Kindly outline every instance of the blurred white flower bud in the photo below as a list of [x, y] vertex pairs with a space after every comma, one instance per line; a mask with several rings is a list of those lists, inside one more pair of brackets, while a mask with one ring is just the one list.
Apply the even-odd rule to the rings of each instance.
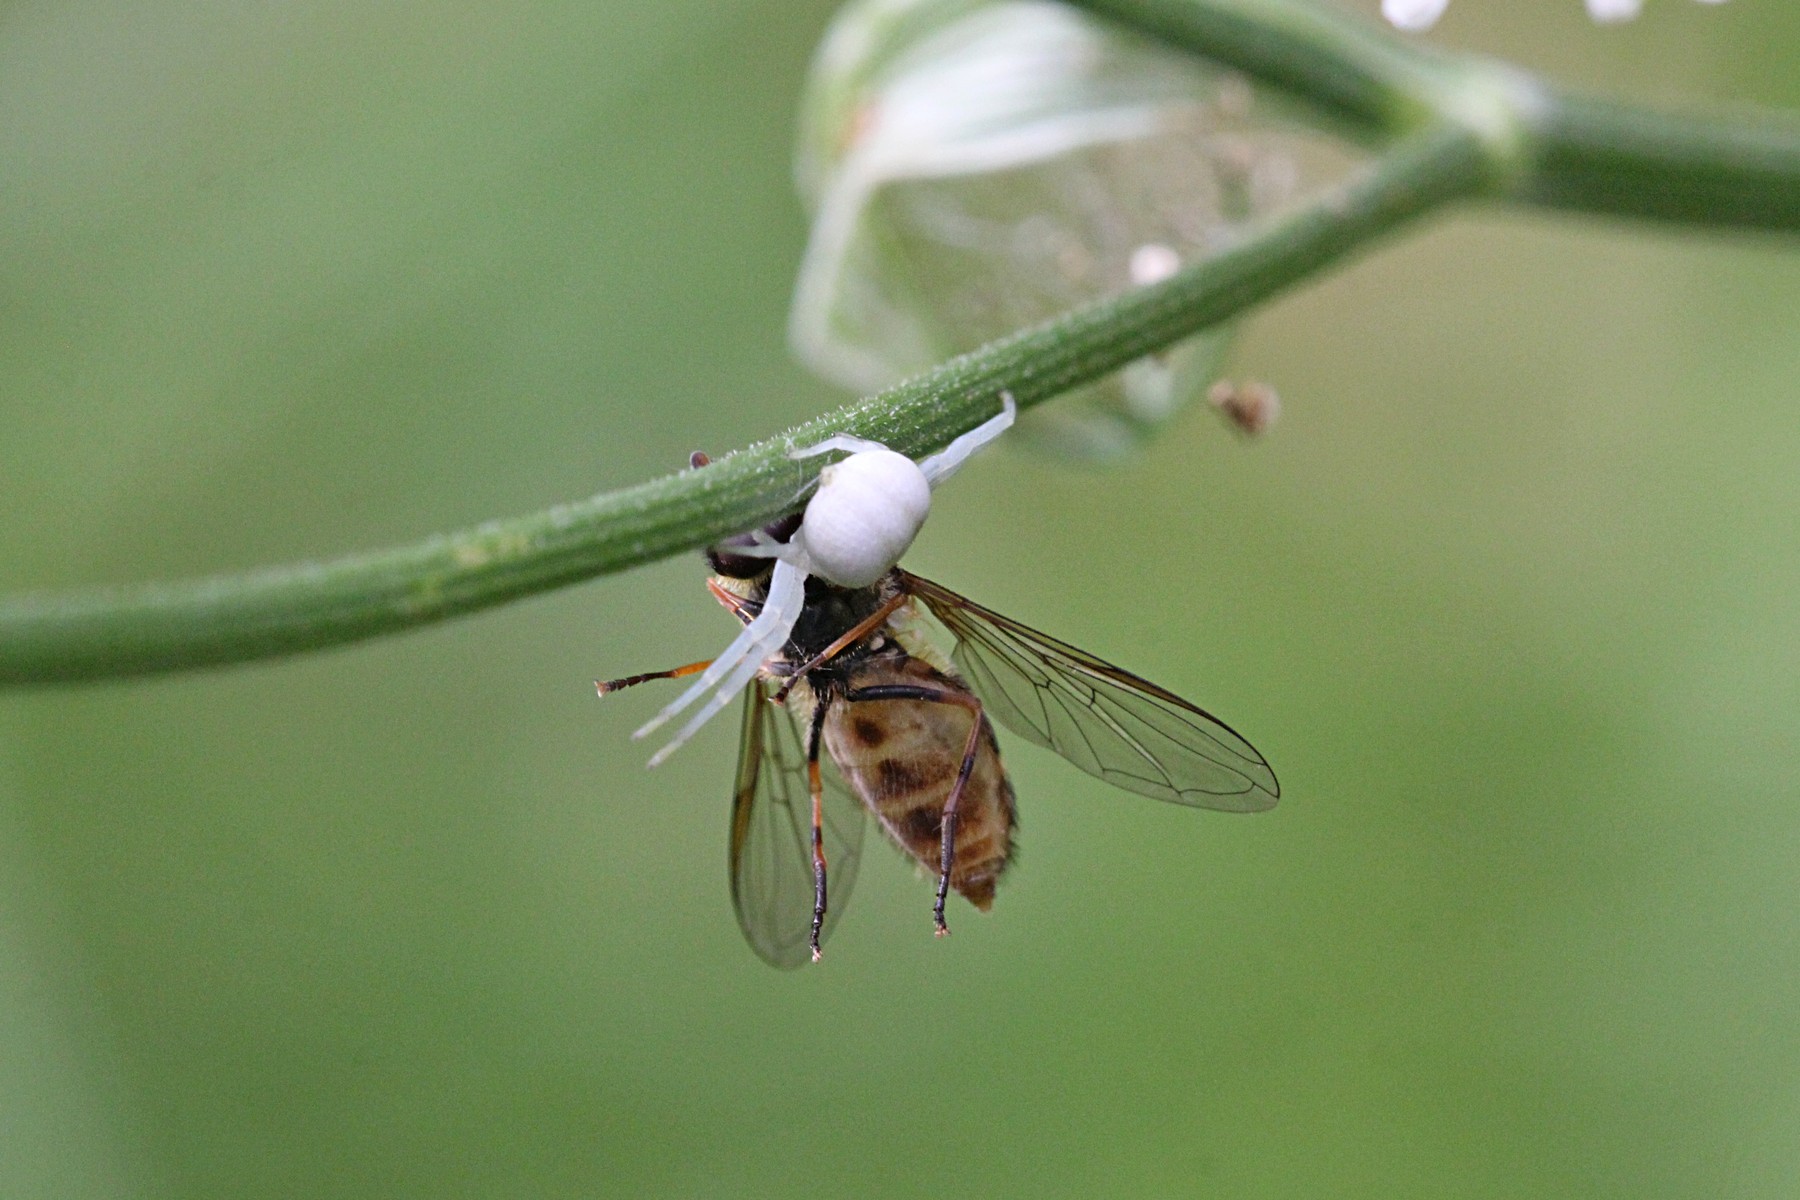
[[[1443, 13], [1449, 0], [1381, 0], [1381, 13], [1390, 23], [1403, 30], [1417, 32], [1430, 28]], [[1631, 20], [1640, 14], [1643, 0], [1586, 0], [1586, 8], [1591, 18], [1597, 23], [1613, 23]], [[1725, 0], [1699, 0], [1703, 3], [1718, 4]]]
[[[794, 350], [813, 370], [854, 389], [872, 390], [1087, 301], [1163, 279], [1232, 241], [1247, 222], [1293, 203], [1351, 169], [1352, 154], [1336, 141], [1275, 113], [1237, 75], [1042, 0], [860, 0], [837, 17], [815, 59], [802, 112], [796, 176], [815, 218], [789, 321]], [[1038, 444], [1092, 459], [1124, 454], [1203, 391], [1217, 372], [1227, 333], [1212, 330], [1021, 418], [1019, 429]]]
[[1449, 0], [1382, 0], [1381, 10], [1383, 17], [1398, 28], [1409, 31], [1420, 31], [1430, 28], [1441, 17], [1447, 6]]
[[1610, 23], [1629, 20], [1637, 16], [1641, 9], [1642, 0], [1586, 0], [1587, 9], [1591, 18], [1598, 23]]

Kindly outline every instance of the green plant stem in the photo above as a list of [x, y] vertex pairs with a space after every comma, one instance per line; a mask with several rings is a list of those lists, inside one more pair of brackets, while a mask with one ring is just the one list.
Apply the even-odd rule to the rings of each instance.
[[1432, 105], [1420, 97], [1429, 91], [1439, 66], [1430, 51], [1387, 34], [1370, 23], [1322, 5], [1285, 0], [1068, 0], [1071, 4], [1222, 63], [1314, 105], [1321, 112], [1344, 121], [1361, 135], [1387, 135], [1418, 121]]
[[1436, 126], [1403, 139], [1361, 176], [1229, 249], [1158, 284], [1094, 304], [979, 349], [851, 407], [721, 459], [711, 465], [517, 519], [494, 522], [413, 545], [328, 562], [190, 582], [0, 601], [0, 684], [91, 680], [238, 662], [315, 649], [414, 627], [698, 548], [789, 511], [820, 465], [791, 461], [786, 451], [840, 431], [880, 440], [909, 455], [920, 456], [994, 413], [1003, 388], [1027, 408], [1243, 311], [1327, 266], [1405, 221], [1480, 188], [1486, 166], [1482, 146], [1461, 126]]
[[1464, 123], [1489, 145], [1491, 195], [1539, 206], [1709, 226], [1791, 231], [1800, 228], [1800, 123], [1789, 113], [1669, 114], [1564, 90], [1527, 73], [1485, 60], [1440, 54], [1369, 22], [1296, 0], [1068, 0], [1079, 7], [1230, 66], [1351, 124], [1364, 138], [1400, 135], [1424, 121]]
[[1617, 216], [1632, 216], [1707, 226], [1800, 230], [1800, 126], [1785, 114], [1750, 114], [1734, 120], [1656, 113], [1605, 99], [1558, 93], [1527, 115], [1534, 168], [1519, 177], [1513, 190], [1518, 198], [1537, 205]]
[[1367, 141], [1391, 141], [1366, 174], [1213, 258], [1158, 284], [1081, 309], [973, 352], [856, 405], [694, 471], [410, 546], [330, 562], [185, 583], [0, 600], [0, 683], [83, 680], [201, 667], [315, 649], [418, 626], [699, 547], [789, 510], [817, 468], [788, 460], [786, 450], [837, 432], [860, 433], [917, 457], [989, 416], [1003, 388], [1028, 407], [1246, 310], [1416, 215], [1473, 195], [1557, 208], [1723, 227], [1800, 229], [1800, 126], [1785, 118], [1730, 119], [1662, 114], [1565, 92], [1499, 64], [1436, 53], [1357, 19], [1297, 0], [1075, 0], [1090, 10], [1229, 65], [1313, 104]]

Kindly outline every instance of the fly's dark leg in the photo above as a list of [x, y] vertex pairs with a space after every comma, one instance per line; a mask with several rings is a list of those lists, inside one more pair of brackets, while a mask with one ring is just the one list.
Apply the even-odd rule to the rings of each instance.
[[940, 871], [934, 907], [934, 927], [937, 937], [948, 934], [945, 909], [953, 866], [957, 810], [974, 768], [978, 754], [982, 724], [982, 706], [974, 696], [967, 693], [921, 685], [885, 684], [850, 690], [844, 698], [849, 701], [912, 700], [954, 704], [968, 709], [971, 715], [971, 725], [957, 775], [945, 803], [941, 820]]
[[809, 939], [812, 959], [815, 963], [822, 958], [820, 944], [822, 929], [828, 908], [827, 865], [823, 847], [823, 819], [822, 814], [823, 792], [820, 761], [822, 730], [830, 699], [828, 694], [820, 693], [809, 731], [807, 747], [807, 769], [812, 812], [812, 852], [815, 892], [814, 907]]
[[943, 813], [940, 873], [934, 908], [934, 933], [941, 937], [949, 933], [945, 919], [945, 907], [954, 858], [954, 842], [959, 802], [973, 771], [978, 751], [981, 728], [981, 704], [971, 696], [946, 693], [941, 698], [946, 702], [959, 703], [970, 710], [971, 726], [957, 776], [947, 799]]
[[667, 670], [640, 674], [609, 681], [594, 681], [598, 695], [603, 697], [624, 688], [652, 680], [680, 678], [701, 672], [711, 665], [712, 660], [705, 660]]

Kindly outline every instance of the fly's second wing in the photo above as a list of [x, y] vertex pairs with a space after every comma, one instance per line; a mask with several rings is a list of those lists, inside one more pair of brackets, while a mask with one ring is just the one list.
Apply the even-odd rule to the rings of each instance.
[[1016, 734], [1053, 751], [1090, 774], [1122, 788], [1175, 803], [1228, 811], [1260, 811], [1275, 805], [1280, 787], [1266, 760], [1247, 741], [1219, 719], [1154, 684], [980, 606], [928, 580], [906, 573], [907, 590], [924, 602], [958, 641], [952, 658], [995, 719]]
[[[769, 700], [774, 685], [759, 679], [746, 688], [738, 770], [734, 791], [729, 854], [731, 892], [740, 927], [751, 948], [771, 965], [788, 970], [809, 960], [814, 894], [811, 840], [811, 803], [803, 732], [787, 709]], [[846, 790], [829, 760], [822, 761], [824, 849], [827, 863], [828, 909], [820, 940], [828, 938], [848, 900], [857, 869], [865, 823], [865, 808]]]

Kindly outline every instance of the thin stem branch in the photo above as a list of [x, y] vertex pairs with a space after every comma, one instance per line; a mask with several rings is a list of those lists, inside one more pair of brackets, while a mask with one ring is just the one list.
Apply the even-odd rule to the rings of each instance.
[[1359, 133], [1387, 135], [1406, 125], [1417, 123], [1433, 106], [1422, 99], [1440, 65], [1433, 54], [1416, 43], [1403, 41], [1362, 20], [1322, 5], [1285, 0], [1068, 0], [1073, 4], [1170, 44], [1192, 50], [1311, 103], [1322, 112], [1346, 121]]
[[1554, 93], [1527, 115], [1534, 166], [1518, 178], [1512, 194], [1536, 205], [1616, 216], [1633, 216], [1705, 226], [1800, 230], [1800, 126], [1787, 114], [1752, 113], [1733, 119], [1653, 112], [1601, 98]]
[[1099, 302], [967, 354], [851, 407], [693, 470], [517, 519], [499, 521], [409, 546], [316, 564], [190, 582], [0, 601], [0, 684], [90, 680], [239, 662], [316, 649], [411, 628], [690, 550], [767, 521], [789, 509], [819, 467], [789, 460], [786, 450], [843, 431], [878, 440], [918, 457], [993, 414], [1002, 388], [1027, 408], [1230, 317], [1314, 274], [1407, 220], [1479, 189], [1485, 167], [1482, 146], [1460, 126], [1436, 126], [1400, 141], [1364, 175], [1163, 283]]
[[1297, 0], [1068, 0], [1079, 7], [1230, 66], [1349, 123], [1364, 138], [1392, 137], [1425, 122], [1461, 122], [1488, 145], [1491, 195], [1534, 205], [1710, 226], [1789, 231], [1800, 228], [1800, 123], [1789, 113], [1670, 114], [1566, 90], [1519, 70], [1482, 59], [1440, 54], [1370, 22]]

